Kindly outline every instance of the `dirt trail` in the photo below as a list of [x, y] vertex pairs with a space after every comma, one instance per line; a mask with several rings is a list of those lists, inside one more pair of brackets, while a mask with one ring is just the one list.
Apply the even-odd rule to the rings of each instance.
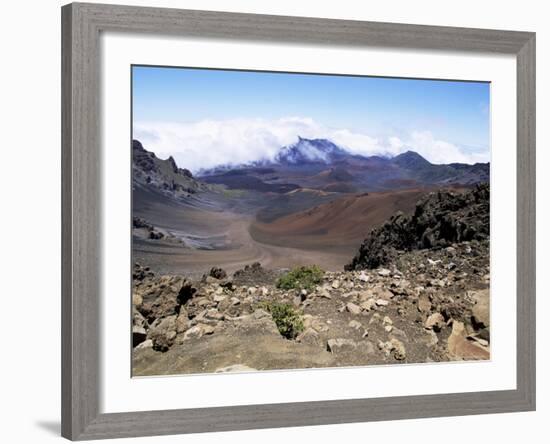
[[346, 195], [335, 201], [324, 204], [277, 219], [270, 223], [261, 223], [250, 213], [238, 213], [230, 211], [213, 211], [197, 207], [168, 205], [165, 201], [144, 199], [148, 196], [141, 196], [142, 204], [135, 209], [139, 216], [182, 239], [186, 245], [173, 242], [155, 241], [134, 238], [133, 252], [135, 261], [148, 265], [158, 272], [193, 276], [200, 276], [213, 266], [222, 267], [231, 273], [253, 262], [260, 262], [264, 267], [274, 269], [316, 264], [328, 271], [340, 271], [355, 253], [362, 241], [373, 227], [381, 223], [398, 210], [411, 212], [417, 200], [427, 190], [415, 189], [392, 192]]
[[203, 217], [207, 218], [214, 217], [223, 222], [226, 229], [220, 232], [212, 233], [212, 237], [225, 238], [226, 248], [209, 250], [205, 249], [191, 249], [179, 244], [138, 240], [134, 239], [133, 260], [148, 265], [153, 269], [160, 272], [169, 274], [173, 273], [196, 277], [201, 275], [213, 266], [219, 266], [231, 273], [253, 262], [260, 262], [265, 268], [287, 268], [299, 265], [317, 264], [327, 270], [342, 270], [344, 264], [348, 261], [353, 252], [345, 253], [329, 251], [304, 250], [287, 246], [283, 247], [258, 242], [251, 237], [249, 229], [253, 222], [253, 218], [232, 213], [221, 213], [209, 214], [204, 211]]

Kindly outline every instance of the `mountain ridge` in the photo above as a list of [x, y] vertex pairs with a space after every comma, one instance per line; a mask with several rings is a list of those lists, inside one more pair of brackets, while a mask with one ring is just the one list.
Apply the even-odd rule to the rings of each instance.
[[146, 150], [140, 141], [132, 140], [132, 179], [134, 188], [139, 187], [153, 189], [165, 195], [176, 198], [187, 197], [200, 191], [208, 190], [208, 186], [195, 178], [191, 172], [187, 169], [178, 167], [177, 163], [172, 156], [165, 160], [159, 158], [151, 151]]
[[[438, 184], [445, 185], [472, 185], [489, 181], [490, 163], [467, 164], [463, 163], [433, 164], [415, 151], [409, 150], [393, 157], [377, 155], [367, 156], [351, 153], [342, 147], [327, 139], [309, 139], [300, 137], [296, 143], [283, 147], [272, 160], [255, 161], [239, 165], [221, 165], [212, 169], [199, 171], [199, 178], [210, 183], [224, 184], [231, 188], [243, 187], [248, 190], [252, 182], [264, 189], [269, 188], [259, 182], [278, 186], [281, 191], [290, 191], [288, 187], [279, 187], [283, 184], [291, 185], [290, 190], [299, 187], [315, 188], [327, 191], [352, 190], [370, 191]], [[240, 181], [235, 178], [236, 172], [240, 177]]]
[[446, 164], [435, 164], [429, 161], [416, 151], [410, 149], [394, 156], [382, 154], [364, 155], [354, 153], [326, 138], [305, 138], [298, 135], [298, 141], [290, 145], [282, 146], [277, 154], [271, 159], [262, 159], [239, 164], [221, 164], [214, 167], [199, 170], [198, 176], [218, 174], [228, 170], [256, 167], [266, 167], [274, 165], [297, 165], [303, 163], [320, 163], [329, 164], [349, 159], [366, 159], [381, 162], [392, 162], [404, 167], [411, 167], [431, 165], [433, 166], [446, 165], [454, 167], [464, 167], [480, 165], [489, 165], [489, 163], [476, 162], [472, 164], [457, 162], [453, 162]]

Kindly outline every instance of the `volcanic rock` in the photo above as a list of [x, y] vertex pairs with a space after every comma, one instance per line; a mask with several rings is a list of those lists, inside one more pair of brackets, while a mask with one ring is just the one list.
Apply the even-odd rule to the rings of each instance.
[[408, 250], [447, 247], [454, 243], [468, 241], [489, 239], [489, 184], [480, 184], [470, 191], [464, 192], [458, 192], [443, 190], [430, 194], [417, 203], [414, 215], [407, 216], [400, 212], [391, 217], [385, 224], [372, 230], [361, 246], [356, 256], [346, 267], [347, 270], [374, 268], [390, 263], [397, 255], [399, 250]]

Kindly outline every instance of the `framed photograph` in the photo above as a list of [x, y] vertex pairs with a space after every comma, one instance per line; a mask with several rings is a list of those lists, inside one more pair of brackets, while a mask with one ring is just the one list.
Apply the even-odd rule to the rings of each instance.
[[295, 426], [535, 410], [535, 33], [78, 3], [62, 7], [63, 96], [62, 137], [63, 258], [62, 331], [62, 435], [75, 440]]

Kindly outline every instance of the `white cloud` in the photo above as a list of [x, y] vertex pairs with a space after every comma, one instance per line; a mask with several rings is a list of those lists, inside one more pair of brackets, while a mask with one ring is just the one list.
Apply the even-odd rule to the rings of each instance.
[[390, 154], [385, 146], [377, 139], [361, 133], [354, 133], [346, 129], [332, 130], [327, 138], [331, 140], [338, 145], [355, 154], [365, 155], [382, 154]]
[[414, 131], [404, 140], [395, 136], [390, 136], [382, 139], [344, 129], [336, 129], [325, 127], [310, 118], [298, 117], [288, 117], [274, 120], [256, 119], [206, 120], [190, 123], [158, 122], [134, 122], [134, 137], [142, 142], [145, 148], [156, 153], [159, 157], [165, 158], [172, 154], [179, 166], [196, 171], [202, 168], [209, 168], [226, 164], [238, 164], [267, 159], [273, 159], [282, 147], [296, 142], [299, 136], [306, 138], [326, 138], [355, 154], [370, 155], [388, 155], [393, 156], [408, 150], [414, 150], [433, 163], [470, 162], [488, 161], [489, 153], [471, 153], [451, 143], [437, 139], [428, 131]]
[[410, 150], [415, 151], [434, 164], [450, 163], [455, 162], [466, 163], [489, 162], [489, 152], [473, 152], [462, 149], [456, 145], [448, 142], [436, 139], [430, 131], [413, 131], [407, 140], [402, 141], [396, 137], [390, 138], [393, 139], [391, 143], [396, 153], [411, 149]]

